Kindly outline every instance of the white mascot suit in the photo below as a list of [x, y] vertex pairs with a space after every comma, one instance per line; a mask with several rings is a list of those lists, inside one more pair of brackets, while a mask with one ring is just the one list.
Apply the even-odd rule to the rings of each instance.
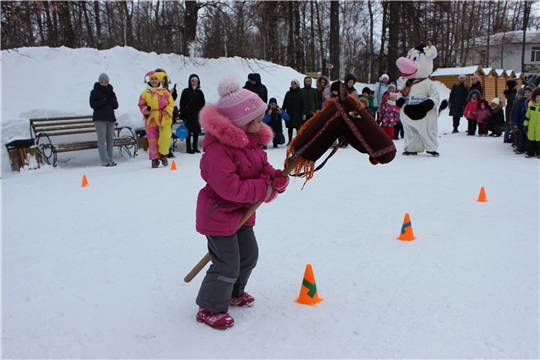
[[396, 103], [401, 109], [400, 116], [404, 129], [404, 150], [403, 155], [417, 155], [417, 153], [425, 151], [432, 156], [440, 156], [437, 151], [438, 145], [437, 135], [438, 137], [437, 108], [439, 105], [439, 94], [433, 82], [428, 78], [433, 70], [433, 59], [437, 56], [437, 52], [434, 46], [426, 46], [422, 44], [417, 47], [410, 50], [407, 56], [399, 58], [396, 63], [400, 71], [403, 78], [407, 79], [407, 83], [404, 88], [400, 91], [400, 97]]

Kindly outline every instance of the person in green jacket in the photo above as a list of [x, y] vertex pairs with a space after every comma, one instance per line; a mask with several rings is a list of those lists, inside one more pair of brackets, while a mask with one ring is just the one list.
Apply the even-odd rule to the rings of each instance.
[[540, 87], [536, 87], [531, 93], [530, 102], [525, 117], [524, 126], [524, 130], [527, 135], [528, 142], [527, 151], [525, 157], [529, 158], [535, 156], [540, 159]]

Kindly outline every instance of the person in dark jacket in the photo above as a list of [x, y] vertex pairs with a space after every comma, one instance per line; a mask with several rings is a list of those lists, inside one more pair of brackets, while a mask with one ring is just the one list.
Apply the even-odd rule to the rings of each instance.
[[494, 98], [491, 102], [490, 106], [491, 114], [491, 118], [488, 122], [488, 130], [493, 132], [488, 136], [500, 137], [504, 131], [505, 121], [504, 114], [502, 109], [503, 105], [498, 98]]
[[465, 84], [466, 77], [463, 73], [458, 76], [458, 81], [452, 87], [449, 97], [449, 115], [453, 117], [453, 129], [452, 133], [459, 133], [458, 128], [460, 123], [460, 119], [463, 115], [463, 111], [466, 103], [466, 99], [469, 92], [468, 86]]
[[506, 116], [506, 123], [504, 129], [504, 134], [503, 143], [513, 143], [512, 122], [513, 122], [511, 109], [517, 93], [517, 81], [513, 80], [509, 80], [505, 83], [507, 84], [507, 88], [504, 93], [506, 100], [505, 114]]
[[283, 102], [282, 109], [286, 111], [290, 115], [290, 120], [285, 124], [288, 129], [288, 143], [290, 143], [293, 137], [293, 129], [296, 129], [296, 133], [301, 127], [305, 119], [304, 110], [304, 102], [302, 94], [300, 91], [300, 81], [294, 78], [291, 82], [291, 86], [289, 91], [286, 94]]
[[205, 105], [205, 99], [204, 94], [201, 89], [199, 75], [193, 74], [189, 76], [188, 85], [182, 92], [180, 100], [180, 117], [185, 123], [185, 125], [188, 130], [188, 134], [186, 138], [186, 146], [188, 154], [201, 153], [198, 149], [198, 136], [201, 131], [201, 127], [199, 121], [199, 112]]
[[250, 73], [244, 87], [243, 88], [251, 91], [255, 93], [266, 103], [267, 103], [268, 99], [267, 89], [265, 85], [262, 84], [260, 74], [256, 73]]
[[93, 119], [96, 130], [98, 142], [98, 149], [101, 165], [109, 167], [118, 165], [113, 160], [114, 131], [115, 127], [116, 119], [114, 110], [118, 108], [118, 103], [117, 98], [113, 90], [113, 86], [109, 84], [109, 78], [107, 74], [102, 73], [95, 84], [93, 90], [91, 91], [89, 100], [91, 108], [94, 109], [93, 115]]
[[290, 119], [289, 115], [284, 111], [277, 106], [277, 101], [275, 98], [271, 98], [266, 112], [263, 118], [263, 122], [271, 127], [274, 134], [273, 139], [273, 148], [278, 148], [278, 145], [281, 145], [285, 143], [285, 139], [283, 133], [282, 120], [289, 121]]
[[357, 91], [354, 87], [354, 86], [356, 83], [356, 77], [352, 74], [348, 74], [345, 78], [345, 83], [347, 87], [348, 92], [354, 96], [356, 98], [358, 98], [359, 95]]
[[518, 102], [514, 111], [514, 116], [513, 120], [514, 130], [518, 137], [517, 146], [515, 150], [515, 154], [522, 154], [525, 152], [527, 143], [527, 136], [524, 129], [524, 122], [529, 100], [533, 89], [533, 88], [528, 86], [524, 88], [524, 95]]
[[317, 90], [311, 86], [312, 82], [312, 77], [304, 77], [304, 87], [300, 90], [303, 96], [304, 104], [304, 115], [306, 116], [305, 120], [308, 121], [319, 108], [319, 95]]
[[473, 91], [473, 90], [477, 90], [480, 94], [480, 95], [483, 99], [484, 94], [483, 93], [483, 88], [480, 81], [480, 77], [475, 75], [471, 77], [471, 85], [469, 88], [469, 93]]

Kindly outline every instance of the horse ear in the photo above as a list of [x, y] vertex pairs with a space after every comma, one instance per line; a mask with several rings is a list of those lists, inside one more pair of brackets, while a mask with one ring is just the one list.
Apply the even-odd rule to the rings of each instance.
[[426, 55], [428, 58], [433, 59], [437, 57], [437, 52], [436, 48], [432, 45], [431, 41], [428, 41], [428, 46], [424, 48], [424, 51]]
[[343, 102], [348, 98], [348, 91], [347, 87], [344, 83], [340, 82], [339, 95], [340, 101]]

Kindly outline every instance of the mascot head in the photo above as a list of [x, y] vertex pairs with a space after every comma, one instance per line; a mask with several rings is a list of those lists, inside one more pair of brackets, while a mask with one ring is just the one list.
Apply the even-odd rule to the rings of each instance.
[[438, 55], [435, 47], [430, 42], [428, 47], [422, 44], [412, 49], [408, 52], [407, 57], [400, 57], [396, 62], [403, 78], [410, 79], [426, 78], [433, 72], [433, 59]]

